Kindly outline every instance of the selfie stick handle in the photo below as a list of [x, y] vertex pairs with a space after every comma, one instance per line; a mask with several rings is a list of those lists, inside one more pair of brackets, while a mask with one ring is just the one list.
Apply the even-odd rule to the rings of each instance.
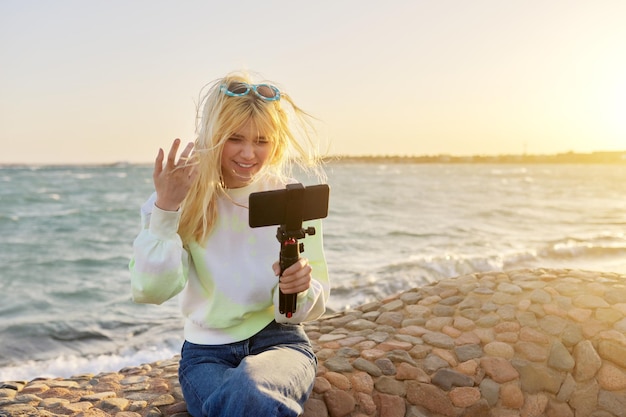
[[[280, 275], [282, 276], [284, 270], [298, 261], [300, 253], [300, 246], [295, 238], [289, 238], [281, 242], [280, 261]], [[296, 299], [297, 295], [296, 293], [290, 294], [284, 294], [279, 288], [279, 312], [289, 318], [291, 318], [296, 309]]]

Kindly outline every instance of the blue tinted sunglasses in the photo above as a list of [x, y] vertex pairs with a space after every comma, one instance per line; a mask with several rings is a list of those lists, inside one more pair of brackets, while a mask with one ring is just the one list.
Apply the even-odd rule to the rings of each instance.
[[227, 85], [225, 84], [221, 84], [220, 91], [226, 95], [232, 97], [240, 97], [249, 94], [252, 90], [257, 96], [266, 101], [275, 101], [280, 99], [280, 92], [277, 87], [269, 84], [250, 84], [242, 82], [233, 82]]

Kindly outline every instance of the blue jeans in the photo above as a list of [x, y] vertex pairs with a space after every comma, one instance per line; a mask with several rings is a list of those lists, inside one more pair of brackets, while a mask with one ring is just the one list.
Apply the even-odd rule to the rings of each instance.
[[317, 361], [308, 338], [301, 325], [279, 324], [274, 321], [257, 334], [244, 341], [223, 345], [199, 345], [185, 341], [182, 350], [179, 371], [180, 384], [190, 414], [195, 417], [226, 417], [247, 416], [278, 417], [297, 416], [303, 412], [303, 405], [311, 393], [316, 375]]

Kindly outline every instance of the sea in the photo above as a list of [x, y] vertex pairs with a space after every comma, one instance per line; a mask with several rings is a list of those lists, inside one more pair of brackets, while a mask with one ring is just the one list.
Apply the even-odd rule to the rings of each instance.
[[[340, 311], [446, 278], [479, 272], [515, 270], [525, 268], [566, 268], [626, 273], [626, 164], [545, 164], [433, 163], [339, 160], [325, 166], [330, 191], [329, 213], [323, 224], [325, 250], [332, 282], [329, 311]], [[131, 299], [128, 266], [133, 241], [139, 230], [139, 207], [153, 191], [150, 165], [117, 164], [104, 166], [0, 166], [0, 381], [29, 380], [39, 377], [67, 377], [80, 374], [118, 371], [123, 368], [170, 358], [179, 353], [182, 341], [182, 322], [176, 298], [159, 306], [134, 304]]]

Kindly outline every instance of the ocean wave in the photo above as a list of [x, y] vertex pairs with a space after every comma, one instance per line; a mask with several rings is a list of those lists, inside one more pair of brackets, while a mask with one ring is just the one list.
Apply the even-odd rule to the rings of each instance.
[[350, 277], [339, 282], [334, 281], [330, 304], [332, 309], [336, 311], [367, 302], [379, 300], [399, 292], [443, 279], [481, 272], [500, 271], [540, 267], [557, 267], [619, 272], [626, 272], [626, 239], [619, 236], [597, 236], [591, 240], [570, 238], [561, 239], [535, 248], [511, 250], [505, 253], [482, 254], [444, 253], [437, 255], [414, 254], [403, 260], [396, 260], [379, 267], [357, 271], [343, 268], [337, 271]]
[[100, 330], [94, 329], [77, 329], [70, 328], [60, 331], [56, 331], [50, 334], [51, 339], [58, 341], [67, 342], [79, 342], [86, 341], [93, 342], [108, 341], [112, 340], [111, 336], [105, 333]]
[[559, 259], [576, 258], [580, 257], [587, 258], [626, 257], [626, 244], [621, 242], [615, 242], [611, 243], [605, 242], [600, 244], [578, 239], [569, 239], [561, 241], [557, 241], [538, 252], [538, 257], [550, 259]]
[[182, 322], [178, 319], [153, 317], [149, 319], [138, 317], [133, 321], [120, 321], [108, 316], [97, 319], [88, 316], [66, 320], [48, 320], [43, 316], [35, 316], [26, 321], [17, 322], [2, 329], [3, 337], [0, 341], [0, 368], [15, 367], [29, 360], [33, 363], [49, 363], [59, 356], [70, 354], [76, 357], [99, 357], [114, 355], [128, 356], [128, 352], [139, 352], [150, 346], [161, 345], [172, 346], [181, 342], [182, 336]]
[[103, 372], [112, 372], [123, 368], [170, 358], [180, 353], [181, 340], [176, 340], [138, 348], [127, 348], [114, 353], [82, 356], [84, 355], [63, 354], [51, 359], [37, 361], [33, 360], [28, 360], [0, 368], [0, 381], [28, 381], [38, 377], [55, 377], [67, 378], [75, 375], [88, 374], [97, 374]]
[[[46, 259], [36, 263], [40, 266], [54, 268], [74, 267], [84, 268], [82, 269], [100, 267], [107, 265], [127, 265], [129, 258], [110, 253], [102, 252], [90, 251], [89, 254], [94, 256], [87, 257], [85, 256], [68, 257], [67, 259]], [[82, 242], [85, 243], [94, 243], [92, 242]], [[97, 245], [95, 245], [97, 250]]]
[[19, 222], [20, 218], [18, 215], [14, 214], [10, 214], [0, 213], [0, 225], [2, 222], [11, 223], [15, 223]]
[[393, 230], [386, 234], [390, 237], [406, 237], [413, 238], [428, 239], [440, 237], [435, 233], [422, 233], [414, 231], [408, 230]]
[[447, 278], [474, 272], [484, 272], [495, 270], [516, 269], [521, 267], [538, 266], [544, 263], [561, 262], [566, 262], [570, 260], [585, 261], [596, 267], [603, 261], [607, 259], [626, 259], [626, 239], [618, 237], [599, 236], [592, 239], [566, 238], [547, 243], [536, 248], [532, 247], [485, 255], [449, 253], [438, 256], [425, 256], [415, 255], [406, 262], [389, 265], [388, 273], [405, 273], [415, 270], [429, 271], [437, 278]]
[[16, 215], [12, 215], [15, 219], [17, 221], [25, 219], [54, 218], [64, 218], [69, 216], [73, 216], [81, 214], [81, 210], [76, 208], [66, 208], [68, 209], [54, 210], [49, 210], [38, 212], [21, 212]]

